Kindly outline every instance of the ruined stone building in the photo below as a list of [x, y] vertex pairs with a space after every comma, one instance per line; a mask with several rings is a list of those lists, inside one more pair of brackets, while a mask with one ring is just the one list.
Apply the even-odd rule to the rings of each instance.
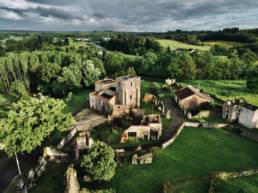
[[213, 101], [211, 97], [207, 94], [201, 92], [197, 89], [189, 85], [183, 88], [176, 91], [175, 94], [175, 100], [178, 104], [179, 106], [187, 117], [190, 118], [194, 115], [201, 111], [203, 109], [207, 108], [212, 101]]
[[140, 156], [136, 154], [133, 155], [132, 159], [132, 163], [133, 165], [142, 164], [151, 164], [153, 159], [153, 154], [151, 153], [146, 153], [148, 154], [140, 155]]
[[119, 77], [115, 80], [111, 79], [107, 79], [99, 80], [95, 82], [95, 91], [89, 94], [90, 107], [95, 110], [99, 111], [99, 112], [108, 114], [112, 112], [114, 108], [115, 105], [126, 106], [129, 108], [136, 108], [140, 107], [140, 91], [141, 81], [140, 77], [122, 76], [124, 77]]
[[121, 137], [121, 143], [123, 143], [127, 141], [130, 137], [137, 139], [151, 140], [155, 140], [159, 139], [162, 134], [162, 122], [161, 118], [159, 114], [152, 114], [150, 115], [145, 115], [142, 120], [140, 125], [133, 125], [124, 131]]
[[222, 117], [227, 120], [227, 121], [232, 122], [236, 121], [242, 125], [248, 128], [258, 128], [258, 107], [247, 103], [244, 99], [238, 99], [234, 100], [228, 100], [224, 103]]

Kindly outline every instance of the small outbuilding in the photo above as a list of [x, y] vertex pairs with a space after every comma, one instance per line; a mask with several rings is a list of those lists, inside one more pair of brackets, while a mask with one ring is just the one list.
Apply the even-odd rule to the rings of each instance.
[[213, 99], [209, 95], [202, 92], [192, 86], [189, 85], [185, 87], [180, 89], [175, 92], [175, 100], [184, 113], [189, 119], [190, 117], [191, 119], [192, 115], [198, 114], [201, 110], [206, 109], [210, 106], [209, 105], [213, 102]]

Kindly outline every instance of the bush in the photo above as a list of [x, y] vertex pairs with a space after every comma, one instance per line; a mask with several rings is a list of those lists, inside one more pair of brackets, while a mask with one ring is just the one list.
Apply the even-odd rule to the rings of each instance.
[[107, 181], [111, 180], [115, 173], [116, 164], [114, 158], [115, 154], [113, 149], [105, 144], [106, 143], [100, 142], [99, 141], [95, 143], [89, 151], [87, 155], [84, 155], [81, 161], [81, 165], [90, 176], [93, 180], [106, 181]]

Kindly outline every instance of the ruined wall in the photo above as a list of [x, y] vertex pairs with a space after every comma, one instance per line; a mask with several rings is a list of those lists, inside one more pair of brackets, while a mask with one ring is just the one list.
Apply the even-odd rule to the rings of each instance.
[[91, 108], [97, 111], [102, 112], [103, 110], [108, 113], [110, 113], [113, 109], [113, 107], [116, 103], [116, 96], [112, 97], [111, 99], [107, 99], [103, 97], [96, 95], [92, 93], [89, 95], [90, 107]]
[[110, 88], [111, 87], [116, 87], [116, 82], [113, 80], [111, 80], [110, 83], [103, 83], [100, 81], [96, 81], [95, 84], [95, 90], [98, 91], [106, 90]]
[[240, 113], [238, 121], [239, 123], [248, 128], [258, 128], [258, 109], [257, 111], [253, 111], [242, 107], [240, 107]]

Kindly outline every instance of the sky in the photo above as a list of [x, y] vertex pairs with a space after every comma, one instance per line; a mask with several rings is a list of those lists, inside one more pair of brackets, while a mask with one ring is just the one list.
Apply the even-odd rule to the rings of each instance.
[[153, 32], [161, 32], [172, 31], [177, 29], [188, 30], [216, 30], [229, 27], [252, 28], [258, 28], [258, 0], [0, 0], [0, 30], [28, 30], [61, 31], [129, 31], [140, 32], [144, 31]]

